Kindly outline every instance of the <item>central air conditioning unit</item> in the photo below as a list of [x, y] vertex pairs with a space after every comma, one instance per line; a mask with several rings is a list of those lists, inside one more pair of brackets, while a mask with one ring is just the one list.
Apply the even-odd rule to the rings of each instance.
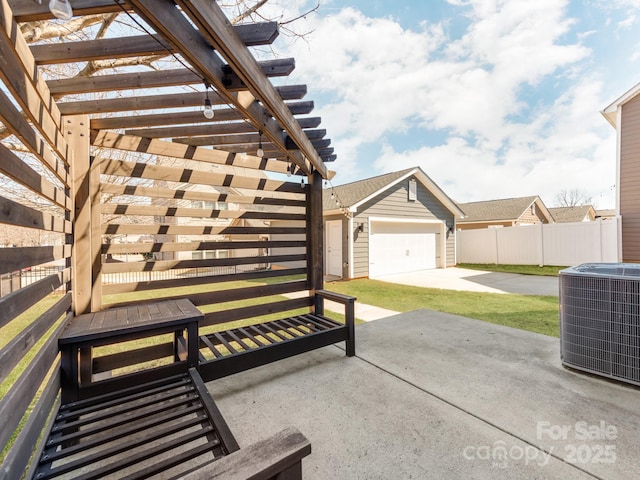
[[560, 327], [561, 357], [563, 365], [588, 372], [637, 385], [640, 385], [640, 264], [585, 264], [562, 270], [559, 275]]

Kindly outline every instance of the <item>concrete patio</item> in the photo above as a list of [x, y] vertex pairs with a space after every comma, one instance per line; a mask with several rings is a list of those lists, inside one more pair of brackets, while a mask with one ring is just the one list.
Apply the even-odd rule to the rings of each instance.
[[558, 339], [428, 310], [420, 310], [357, 326], [357, 357], [347, 359], [341, 349], [331, 346], [207, 384], [242, 447], [290, 426], [297, 426], [311, 441], [313, 453], [302, 462], [306, 479], [560, 479], [634, 479], [640, 466], [640, 389], [564, 369], [561, 365]]

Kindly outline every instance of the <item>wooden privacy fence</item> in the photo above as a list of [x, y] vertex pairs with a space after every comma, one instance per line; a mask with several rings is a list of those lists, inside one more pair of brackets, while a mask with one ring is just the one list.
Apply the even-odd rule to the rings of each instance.
[[604, 221], [548, 224], [467, 230], [458, 230], [456, 237], [457, 263], [548, 265], [566, 266], [592, 262], [619, 262], [618, 238], [620, 218]]
[[[173, 359], [193, 381], [206, 381], [344, 340], [347, 355], [354, 356], [354, 298], [323, 291], [322, 181], [334, 176], [324, 163], [336, 160], [320, 118], [309, 116], [314, 106], [304, 85], [274, 85], [270, 79], [290, 75], [295, 63], [291, 58], [257, 62], [249, 47], [271, 44], [279, 33], [276, 22], [232, 26], [217, 3], [209, 0], [73, 0], [74, 20], [103, 13], [107, 30], [116, 13], [118, 30], [102, 38], [91, 38], [100, 28], [91, 28], [83, 34], [28, 43], [21, 31], [26, 23], [53, 19], [47, 2], [0, 0], [0, 176], [8, 187], [0, 191], [0, 223], [11, 248], [0, 248], [0, 276], [49, 264], [61, 264], [61, 268], [0, 298], [0, 381], [4, 389], [0, 404], [0, 448], [7, 452], [0, 473], [0, 479], [18, 478], [31, 462], [39, 438], [46, 439], [69, 385], [79, 380], [78, 397], [91, 403], [94, 397], [120, 399], [142, 382], [125, 372], [118, 390], [104, 379], [135, 364]], [[185, 334], [191, 349], [188, 366], [176, 346], [186, 337], [176, 333], [171, 342], [137, 345], [128, 350], [88, 355], [89, 346], [79, 341], [79, 353], [61, 355], [60, 347], [80, 315], [106, 312], [111, 321], [124, 310], [151, 327], [157, 319], [144, 313], [161, 301], [188, 303], [198, 309], [197, 336], [192, 324]], [[286, 478], [300, 478], [300, 457], [309, 453], [308, 443], [297, 435], [299, 445], [285, 463], [277, 460]], [[133, 59], [124, 70], [105, 69], [96, 77], [76, 77], [90, 61]], [[345, 323], [324, 317], [324, 299], [344, 304]], [[281, 471], [265, 465], [261, 475], [245, 474], [251, 478], [276, 478]], [[251, 449], [237, 465], [254, 466], [261, 456]], [[147, 69], [139, 59], [161, 56], [164, 62]], [[203, 115], [203, 105], [213, 104], [215, 115]], [[43, 455], [39, 468], [52, 469]], [[209, 402], [204, 386], [197, 397]], [[96, 348], [108, 345], [101, 336]]]

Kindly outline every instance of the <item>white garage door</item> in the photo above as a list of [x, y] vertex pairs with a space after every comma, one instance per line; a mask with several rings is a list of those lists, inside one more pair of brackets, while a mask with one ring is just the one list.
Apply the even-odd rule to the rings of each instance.
[[437, 235], [440, 225], [417, 223], [408, 223], [372, 221], [369, 242], [369, 277], [374, 278], [384, 275], [436, 268], [436, 255]]

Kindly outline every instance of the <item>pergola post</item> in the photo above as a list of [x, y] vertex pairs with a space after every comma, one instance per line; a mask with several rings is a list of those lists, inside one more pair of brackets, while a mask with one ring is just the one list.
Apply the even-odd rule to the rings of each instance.
[[[71, 172], [72, 197], [74, 202], [72, 257], [72, 277], [73, 309], [76, 315], [87, 313], [100, 307], [101, 297], [100, 292], [94, 291], [94, 287], [99, 284], [94, 277], [95, 263], [100, 261], [100, 253], [96, 246], [100, 249], [99, 180], [99, 172], [96, 165], [91, 166], [90, 150], [89, 119], [88, 115], [78, 115], [62, 117], [62, 126], [68, 148], [67, 158], [70, 160]], [[97, 209], [91, 205], [97, 202]]]
[[[308, 177], [309, 182], [307, 196], [307, 233], [308, 237], [307, 246], [307, 276], [309, 285], [310, 295], [315, 296], [315, 291], [323, 289], [324, 275], [323, 248], [323, 231], [322, 185], [323, 179], [319, 171], [315, 170]], [[323, 314], [322, 302], [320, 301], [315, 303], [315, 313], [319, 314]]]

